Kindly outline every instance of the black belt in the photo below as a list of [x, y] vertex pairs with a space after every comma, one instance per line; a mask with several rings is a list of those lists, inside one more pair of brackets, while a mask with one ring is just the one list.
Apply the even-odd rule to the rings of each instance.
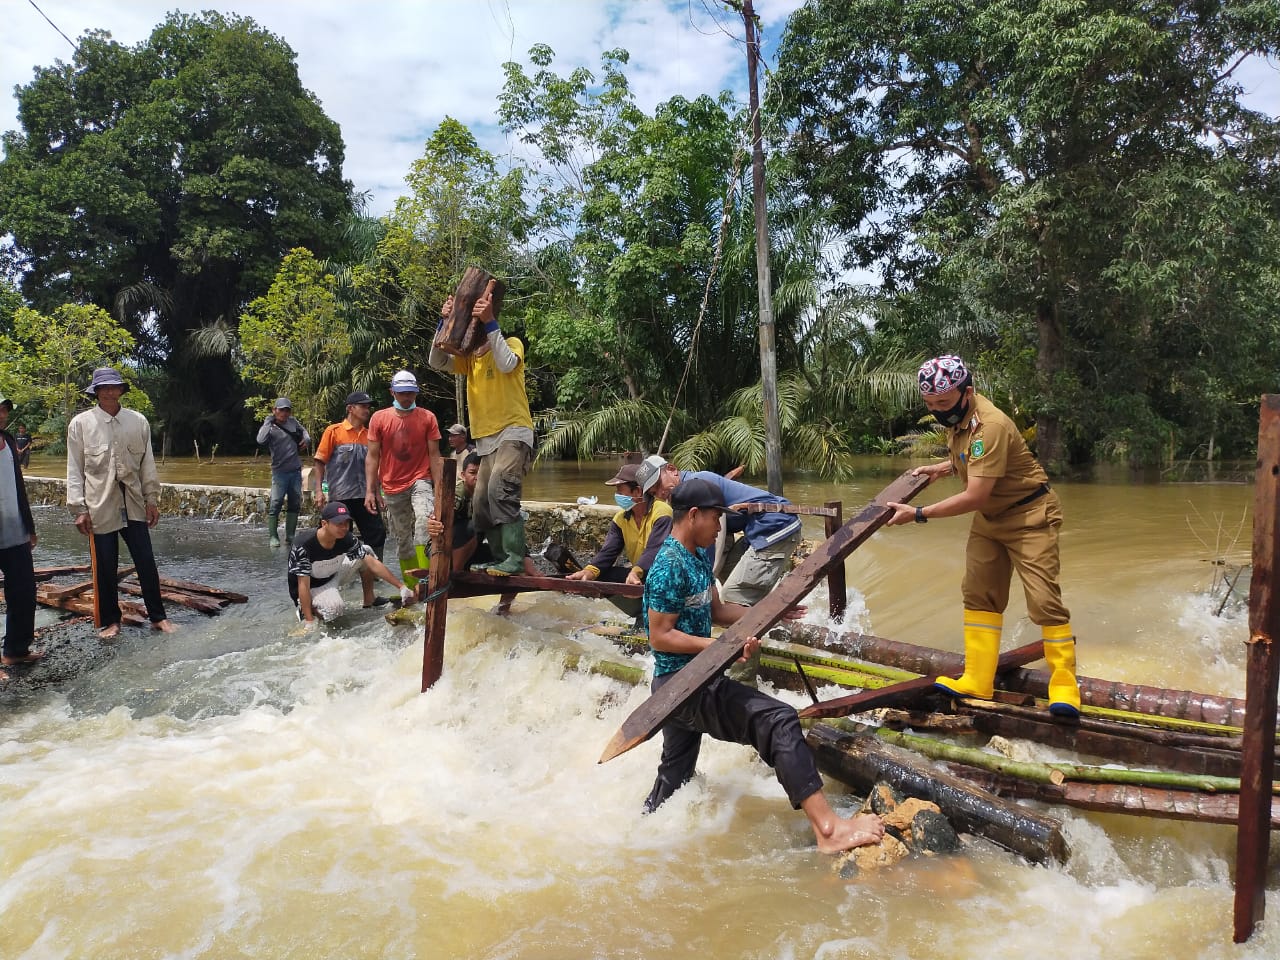
[[1033, 502], [1048, 493], [1051, 488], [1049, 482], [1043, 482], [1036, 490], [1012, 504], [1008, 509], [1010, 510]]

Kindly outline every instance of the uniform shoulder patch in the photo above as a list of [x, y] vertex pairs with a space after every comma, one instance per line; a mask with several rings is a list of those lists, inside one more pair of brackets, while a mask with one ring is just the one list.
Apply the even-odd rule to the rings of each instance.
[[972, 442], [970, 450], [970, 459], [975, 460], [981, 458], [985, 452], [984, 441], [980, 436]]

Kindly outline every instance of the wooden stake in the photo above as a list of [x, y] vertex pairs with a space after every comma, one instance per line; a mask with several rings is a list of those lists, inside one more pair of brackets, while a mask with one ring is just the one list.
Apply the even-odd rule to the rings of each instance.
[[[829, 599], [829, 617], [832, 622], [842, 621], [845, 613], [847, 588], [844, 562], [832, 565], [827, 579]], [[842, 510], [842, 501], [827, 501], [824, 507], [831, 512], [824, 517], [825, 536], [829, 539], [843, 526]]]
[[803, 600], [834, 564], [840, 563], [888, 520], [893, 511], [886, 505], [889, 501], [909, 502], [930, 482], [923, 476], [914, 476], [907, 470], [826, 541], [798, 567], [785, 577], [771, 593], [749, 610], [689, 663], [670, 681], [631, 714], [607, 746], [599, 761], [603, 763], [635, 747], [652, 736], [679, 707], [739, 656], [748, 637], [762, 635], [781, 620], [785, 612]]
[[452, 530], [454, 514], [455, 490], [457, 462], [451, 457], [445, 459], [441, 489], [435, 489], [436, 518], [443, 524], [443, 531], [434, 541], [428, 581], [428, 596], [434, 597], [426, 604], [421, 692], [426, 692], [442, 675], [449, 582], [452, 568]]
[[1280, 629], [1280, 566], [1277, 562], [1277, 546], [1280, 542], [1280, 394], [1263, 395], [1261, 406], [1254, 508], [1253, 569], [1249, 601], [1250, 611], [1246, 674], [1246, 702], [1242, 749], [1241, 788], [1237, 834], [1237, 861], [1234, 909], [1234, 942], [1246, 942], [1264, 918], [1275, 747], [1277, 692], [1280, 675], [1280, 650], [1276, 650]]

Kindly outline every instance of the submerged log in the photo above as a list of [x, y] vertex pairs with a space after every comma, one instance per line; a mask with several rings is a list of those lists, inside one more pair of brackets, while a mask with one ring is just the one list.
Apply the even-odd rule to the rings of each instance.
[[978, 789], [954, 776], [937, 770], [911, 754], [878, 742], [872, 736], [848, 734], [824, 724], [816, 724], [809, 730], [806, 738], [823, 772], [849, 785], [855, 792], [868, 793], [877, 781], [884, 780], [905, 794], [933, 802], [958, 830], [984, 837], [1032, 862], [1067, 861], [1069, 850], [1058, 823], [1020, 808], [985, 790]]
[[[1243, 725], [1246, 704], [1240, 699], [1180, 690], [1117, 682], [1079, 675], [1082, 703], [1087, 705], [1238, 727]], [[958, 671], [963, 663], [963, 655], [855, 632], [841, 632], [811, 625], [788, 624], [780, 628], [792, 640], [820, 648], [903, 668], [915, 673], [950, 674]], [[1028, 693], [1042, 698], [1047, 696], [1048, 671], [1025, 669], [1012, 670], [1002, 678], [1002, 685], [1009, 690]]]
[[[951, 775], [1004, 798], [1040, 801], [1092, 811], [1221, 824], [1235, 824], [1238, 817], [1239, 794], [1234, 793], [1210, 793], [1126, 784], [1089, 783], [1069, 780], [1060, 784], [1031, 782], [960, 764], [945, 762], [941, 765]], [[1280, 798], [1272, 798], [1270, 825], [1280, 828]]]

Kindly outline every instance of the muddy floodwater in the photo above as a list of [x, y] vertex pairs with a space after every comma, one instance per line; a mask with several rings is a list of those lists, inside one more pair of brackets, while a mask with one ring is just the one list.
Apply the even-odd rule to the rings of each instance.
[[[769, 770], [745, 747], [705, 743], [698, 778], [652, 816], [640, 815], [659, 754], [654, 741], [602, 766], [595, 763], [606, 742], [648, 691], [564, 668], [560, 653], [588, 647], [600, 656], [621, 656], [603, 637], [581, 640], [580, 628], [611, 615], [605, 602], [552, 596], [519, 597], [509, 618], [495, 616], [491, 599], [451, 603], [443, 680], [420, 695], [421, 633], [356, 608], [340, 624], [299, 636], [285, 588], [283, 552], [269, 550], [262, 527], [165, 518], [153, 533], [162, 573], [246, 593], [251, 601], [210, 619], [178, 607], [175, 636], [127, 628], [118, 647], [86, 647], [44, 683], [0, 686], [0, 958], [7, 960], [150, 958], [520, 958], [734, 958], [1058, 958], [1269, 958], [1280, 955], [1280, 845], [1273, 844], [1265, 923], [1246, 946], [1231, 945], [1234, 829], [1056, 810], [1073, 853], [1067, 864], [1036, 868], [980, 840], [956, 858], [918, 861], [848, 883], [835, 878]], [[1141, 485], [1120, 481], [1055, 484], [1064, 505], [1063, 578], [1084, 674], [1243, 697], [1246, 613], [1215, 584], [1249, 558], [1252, 488], [1241, 483]], [[895, 639], [960, 650], [960, 591], [966, 518], [882, 530], [848, 559], [849, 625]], [[609, 463], [540, 466], [526, 482], [529, 499], [609, 498]], [[798, 503], [842, 499], [849, 514], [909, 464], [870, 460], [854, 483], [837, 486], [789, 476], [786, 493]], [[88, 551], [62, 508], [38, 508], [38, 566], [83, 561]], [[265, 486], [269, 471], [260, 463], [164, 465], [166, 481]], [[1016, 585], [1002, 644], [1007, 648], [1037, 638]], [[808, 620], [826, 622], [823, 587], [813, 594]], [[36, 458], [30, 472], [60, 475], [61, 460]], [[833, 801], [846, 811], [859, 802], [832, 785]], [[917, 502], [929, 502], [957, 489], [946, 480]]]

